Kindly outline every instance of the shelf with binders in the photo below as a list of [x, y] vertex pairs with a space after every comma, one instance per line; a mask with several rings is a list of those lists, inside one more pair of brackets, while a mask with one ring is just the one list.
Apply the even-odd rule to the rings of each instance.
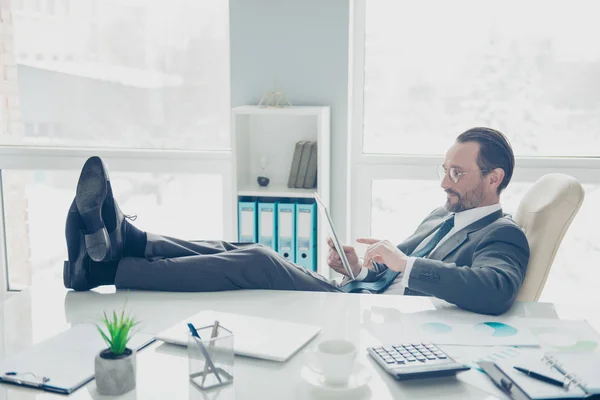
[[314, 199], [298, 198], [240, 196], [238, 200], [238, 241], [259, 243], [271, 248], [285, 258], [312, 271], [318, 271], [318, 253], [317, 248], [319, 243], [317, 206]]
[[[315, 219], [314, 227], [315, 267], [311, 269], [328, 276], [329, 270], [326, 264], [327, 250], [327, 227], [318, 214], [314, 199], [315, 191], [329, 206], [330, 190], [330, 108], [325, 106], [300, 106], [281, 108], [261, 108], [254, 106], [244, 106], [232, 108], [232, 147], [234, 170], [233, 192], [238, 200], [255, 199], [258, 205], [259, 199], [286, 204], [313, 205], [315, 209], [312, 215]], [[295, 185], [290, 184], [292, 164], [299, 142], [312, 143], [313, 148], [312, 173], [304, 176], [312, 176], [299, 185], [301, 177]], [[240, 223], [243, 219], [242, 210], [237, 206], [234, 231], [240, 233]], [[260, 186], [257, 178], [262, 176], [269, 178], [268, 186]], [[281, 220], [277, 219], [275, 228], [280, 229]], [[298, 218], [295, 214], [292, 223], [296, 223]], [[301, 220], [305, 220], [306, 216], [302, 214]], [[301, 261], [311, 256], [307, 254]]]

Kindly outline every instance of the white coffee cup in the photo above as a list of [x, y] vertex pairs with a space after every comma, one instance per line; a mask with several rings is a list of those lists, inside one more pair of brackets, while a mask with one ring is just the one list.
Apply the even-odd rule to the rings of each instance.
[[357, 353], [356, 346], [352, 343], [346, 340], [341, 339], [325, 340], [319, 344], [317, 348], [317, 354], [321, 369], [325, 382], [334, 385], [345, 385], [355, 365], [355, 361]]

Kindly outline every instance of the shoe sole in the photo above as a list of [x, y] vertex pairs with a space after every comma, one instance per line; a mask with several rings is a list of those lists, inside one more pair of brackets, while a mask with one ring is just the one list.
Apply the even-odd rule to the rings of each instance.
[[103, 220], [101, 210], [107, 194], [107, 180], [103, 163], [99, 157], [92, 157], [85, 162], [81, 173], [77, 187], [76, 196], [76, 204], [82, 220], [85, 237], [85, 242], [86, 250], [91, 259], [98, 262], [102, 262], [109, 258], [111, 249], [110, 239]]
[[69, 261], [64, 261], [63, 266], [63, 283], [66, 289], [67, 288], [72, 289], [72, 287], [70, 277], [70, 267], [69, 269], [70, 264]]

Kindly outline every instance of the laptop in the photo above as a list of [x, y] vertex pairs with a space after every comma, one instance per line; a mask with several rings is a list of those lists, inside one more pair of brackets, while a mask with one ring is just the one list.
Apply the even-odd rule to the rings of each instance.
[[322, 329], [318, 326], [284, 321], [209, 310], [205, 310], [196, 314], [157, 334], [155, 338], [164, 342], [183, 346], [187, 346], [189, 331], [186, 323], [193, 323], [196, 328], [213, 325], [216, 320], [221, 326], [231, 331], [234, 335], [234, 353], [238, 355], [282, 362], [287, 360], [317, 335]]
[[319, 208], [324, 214], [332, 236], [332, 240], [337, 251], [341, 259], [341, 261], [350, 279], [354, 281], [355, 276], [351, 268], [344, 251], [341, 243], [336, 232], [332, 219], [328, 210], [319, 195], [315, 191], [314, 196], [317, 204]]

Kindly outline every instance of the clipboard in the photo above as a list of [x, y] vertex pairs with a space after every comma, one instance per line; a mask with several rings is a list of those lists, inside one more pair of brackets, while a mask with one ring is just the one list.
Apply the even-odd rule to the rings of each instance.
[[[38, 389], [59, 394], [69, 394], [73, 392], [94, 379], [94, 356], [107, 347], [97, 330], [96, 326], [92, 324], [80, 324], [45, 341], [35, 345], [13, 356], [0, 360], [0, 383], [4, 383]], [[128, 343], [128, 347], [140, 350], [155, 341], [151, 335], [136, 333]]]

